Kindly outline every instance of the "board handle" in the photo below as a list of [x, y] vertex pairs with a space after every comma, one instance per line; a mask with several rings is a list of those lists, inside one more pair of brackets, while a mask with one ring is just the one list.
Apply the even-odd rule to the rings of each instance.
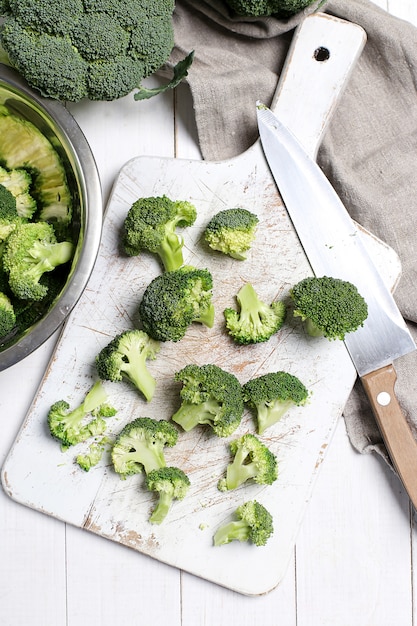
[[271, 109], [299, 140], [309, 155], [314, 159], [326, 128], [351, 73], [366, 43], [366, 33], [360, 25], [322, 13], [314, 13], [304, 19], [296, 29], [291, 44], [272, 103]]
[[395, 385], [397, 378], [396, 371], [391, 364], [363, 376], [361, 380], [372, 407], [377, 423], [384, 440], [393, 465], [401, 479], [413, 505], [417, 510], [417, 443], [409, 426], [395, 395]]

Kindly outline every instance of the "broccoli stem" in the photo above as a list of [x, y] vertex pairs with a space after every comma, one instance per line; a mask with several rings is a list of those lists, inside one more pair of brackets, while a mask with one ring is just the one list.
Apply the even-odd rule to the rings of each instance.
[[285, 413], [294, 403], [292, 400], [276, 400], [270, 403], [267, 402], [257, 405], [257, 413], [258, 433], [261, 434], [268, 428], [280, 420]]
[[199, 424], [207, 424], [211, 425], [219, 411], [219, 405], [217, 401], [211, 399], [199, 404], [183, 403], [178, 410], [172, 417], [172, 420], [177, 423], [187, 432], [191, 430]]
[[167, 226], [167, 233], [162, 242], [158, 252], [164, 267], [166, 271], [173, 271], [179, 269], [183, 264], [183, 253], [182, 251], [183, 243], [180, 237], [175, 232], [176, 222], [172, 221]]
[[229, 543], [234, 540], [243, 541], [248, 541], [250, 534], [250, 528], [246, 522], [242, 520], [233, 521], [223, 526], [216, 531], [213, 538], [215, 546], [223, 545]]
[[133, 350], [129, 352], [129, 361], [125, 363], [121, 369], [137, 388], [141, 391], [148, 402], [151, 400], [154, 394], [156, 386], [156, 380], [150, 373], [147, 367], [146, 362], [147, 357], [145, 351], [144, 351], [137, 355]]
[[255, 290], [251, 284], [247, 283], [241, 288], [237, 297], [240, 307], [240, 319], [243, 325], [247, 323], [253, 324], [255, 331], [258, 332], [262, 330], [263, 324], [262, 315], [265, 309], [265, 314], [269, 314], [269, 307], [264, 304], [259, 298]]
[[215, 312], [214, 305], [211, 304], [202, 315], [194, 320], [196, 322], [201, 323], [207, 327], [212, 329], [214, 322]]
[[173, 495], [166, 492], [162, 491], [159, 494], [159, 500], [151, 515], [149, 519], [150, 523], [159, 524], [163, 522], [168, 513], [172, 503]]
[[99, 379], [91, 388], [86, 395], [82, 404], [80, 408], [82, 412], [89, 413], [93, 411], [98, 408], [107, 401], [107, 394], [106, 390], [104, 386]]
[[254, 478], [257, 474], [257, 469], [255, 463], [245, 463], [247, 456], [247, 452], [243, 448], [239, 448], [236, 453], [233, 462], [228, 465], [226, 473], [226, 482], [229, 490], [233, 490], [251, 478]]
[[308, 335], [312, 337], [322, 337], [324, 334], [322, 330], [315, 324], [311, 318], [306, 318], [305, 323], [305, 328]]
[[145, 473], [147, 474], [153, 470], [162, 468], [166, 466], [163, 450], [159, 450], [158, 448], [154, 447], [150, 449], [149, 444], [140, 442], [136, 439], [132, 439], [132, 449], [124, 454], [120, 455], [120, 466], [126, 463], [137, 463], [143, 466]]

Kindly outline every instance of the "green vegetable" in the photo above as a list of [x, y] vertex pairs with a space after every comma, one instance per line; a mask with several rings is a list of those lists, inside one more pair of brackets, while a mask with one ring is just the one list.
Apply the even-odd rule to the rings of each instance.
[[232, 434], [240, 424], [244, 408], [241, 385], [234, 375], [213, 364], [201, 365], [189, 364], [175, 374], [175, 380], [182, 383], [180, 392], [181, 406], [171, 418], [187, 432], [200, 424], [209, 425], [217, 436], [226, 437]]
[[19, 216], [16, 209], [16, 200], [12, 193], [5, 187], [0, 184], [0, 242], [4, 242], [22, 220]]
[[41, 282], [43, 275], [54, 270], [58, 266], [69, 262], [73, 254], [73, 245], [69, 242], [57, 242], [53, 226], [45, 222], [29, 222], [18, 225], [10, 234], [6, 240], [3, 255], [3, 267], [8, 276], [8, 280], [10, 288], [16, 297], [26, 300], [42, 300], [48, 292], [48, 285]]
[[169, 272], [165, 272], [153, 279], [144, 292], [139, 308], [139, 313], [142, 323], [143, 329], [149, 336], [158, 341], [178, 341], [183, 338], [189, 326], [194, 322], [198, 322], [212, 328], [214, 320], [214, 307], [212, 303], [212, 275], [207, 269], [199, 269], [189, 266], [183, 266], [177, 270]]
[[57, 152], [49, 141], [35, 125], [28, 121], [13, 114], [4, 106], [0, 104], [0, 164], [8, 170], [23, 169], [30, 173], [32, 181], [31, 194], [36, 202], [38, 210], [37, 217], [42, 220], [61, 223], [67, 226], [72, 220], [71, 195], [64, 167]]
[[3, 8], [5, 15], [4, 23], [0, 28], [0, 41], [12, 65], [20, 72], [30, 85], [48, 97], [76, 102], [84, 98], [92, 100], [115, 100], [139, 88], [137, 99], [147, 98], [176, 85], [185, 76], [192, 61], [192, 53], [177, 66], [171, 83], [152, 90], [141, 88], [142, 80], [157, 71], [168, 59], [174, 44], [172, 17], [175, 5], [173, 0], [62, 0], [9, 0]]
[[206, 226], [204, 233], [204, 238], [210, 248], [220, 251], [238, 260], [245, 260], [254, 238], [259, 220], [257, 216], [246, 209], [240, 208], [222, 210], [212, 217]]
[[273, 533], [273, 519], [271, 515], [264, 506], [255, 500], [251, 500], [238, 507], [236, 511], [237, 520], [228, 523], [220, 527], [216, 532], [213, 539], [215, 546], [223, 545], [235, 540], [243, 542], [251, 542], [257, 546], [264, 546]]
[[140, 330], [127, 330], [114, 337], [109, 344], [100, 351], [96, 358], [97, 371], [101, 379], [117, 382], [127, 379], [142, 393], [148, 402], [152, 399], [156, 385], [156, 381], [147, 368], [147, 360], [154, 360], [160, 348], [160, 343], [152, 339], [144, 332]]
[[30, 188], [32, 184], [32, 178], [29, 172], [23, 168], [19, 168], [8, 170], [0, 166], [0, 185], [4, 187], [14, 196], [16, 204], [16, 211], [21, 218], [27, 219], [31, 219], [34, 215], [37, 209], [37, 205], [35, 200], [30, 193]]
[[86, 454], [78, 454], [76, 458], [76, 462], [80, 468], [87, 472], [93, 467], [97, 465], [100, 461], [103, 456], [105, 450], [110, 441], [109, 437], [103, 437], [97, 441], [91, 443]]
[[354, 331], [362, 326], [368, 315], [368, 308], [366, 302], [352, 283], [337, 278], [324, 276], [325, 277], [309, 277], [302, 280], [291, 289], [290, 294], [294, 304], [294, 316], [300, 317], [305, 324], [307, 333], [311, 336], [323, 336], [330, 340], [338, 339], [343, 340], [346, 334]]
[[180, 469], [176, 467], [163, 467], [149, 472], [146, 477], [146, 485], [148, 490], [157, 492], [160, 495], [158, 501], [149, 519], [150, 523], [158, 524], [162, 523], [165, 519], [171, 507], [174, 500], [182, 500], [186, 495], [190, 485], [190, 481], [187, 475]]
[[14, 328], [16, 321], [16, 315], [12, 303], [7, 295], [0, 291], [0, 339], [5, 336]]
[[271, 16], [272, 15], [279, 17], [288, 17], [302, 10], [314, 2], [316, 0], [226, 0], [227, 4], [238, 14], [242, 16], [251, 17]]
[[302, 382], [295, 376], [283, 371], [271, 372], [252, 379], [245, 383], [242, 388], [244, 401], [254, 409], [256, 416], [258, 433], [261, 434], [268, 428], [280, 420], [283, 415], [293, 406], [303, 406], [307, 401], [309, 396], [309, 392]]
[[276, 456], [270, 451], [268, 447], [255, 436], [248, 433], [230, 443], [230, 450], [235, 459], [227, 466], [226, 476], [218, 481], [218, 487], [220, 491], [227, 491], [236, 489], [247, 481], [252, 480], [256, 483], [264, 485], [270, 485], [278, 479], [278, 466]]
[[[116, 410], [107, 404], [107, 393], [101, 381], [97, 381], [91, 388], [80, 405], [71, 411], [68, 401], [60, 400], [56, 402], [50, 407], [47, 419], [50, 432], [53, 437], [59, 440], [64, 448], [67, 448], [78, 443], [85, 441], [91, 437], [97, 436], [103, 434], [107, 426], [104, 418], [109, 417], [115, 414]], [[90, 414], [90, 418], [87, 422], [86, 419]]]
[[121, 478], [125, 478], [129, 475], [140, 473], [144, 470], [146, 474], [155, 469], [159, 469], [166, 466], [164, 451], [165, 446], [172, 447], [177, 443], [178, 431], [173, 424], [165, 420], [158, 420], [147, 417], [138, 417], [126, 425], [117, 436], [111, 452], [112, 460], [116, 473], [120, 474]]
[[165, 196], [159, 197], [153, 197], [141, 198], [134, 202], [129, 210], [124, 223], [123, 248], [126, 253], [131, 256], [139, 255], [141, 251], [149, 251], [159, 256], [165, 271], [172, 271], [178, 269], [183, 265], [183, 250], [184, 240], [176, 233], [176, 228], [190, 226], [195, 222], [197, 215], [195, 207], [187, 201], [174, 201]]
[[268, 341], [270, 337], [279, 331], [284, 322], [286, 314], [286, 308], [284, 303], [280, 301], [273, 302], [269, 305], [260, 300], [255, 290], [251, 284], [247, 283], [240, 290], [237, 295], [237, 300], [239, 307], [239, 312], [231, 308], [225, 308], [224, 313], [227, 329], [229, 333], [238, 344], [254, 344]]

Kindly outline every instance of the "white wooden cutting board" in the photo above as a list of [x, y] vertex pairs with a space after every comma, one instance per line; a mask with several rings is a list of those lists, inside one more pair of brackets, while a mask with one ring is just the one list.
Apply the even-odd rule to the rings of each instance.
[[[292, 284], [312, 273], [267, 167], [258, 142], [250, 150], [236, 159], [217, 163], [140, 156], [126, 164], [115, 183], [108, 206], [98, 260], [89, 284], [65, 327], [42, 384], [1, 472], [4, 490], [16, 501], [211, 581], [249, 595], [266, 593], [281, 581], [291, 556], [301, 519], [336, 424], [357, 376], [343, 343], [307, 337], [300, 323], [289, 316], [284, 328], [266, 344], [237, 347], [224, 332], [223, 308], [235, 305], [235, 295], [244, 282], [251, 282], [265, 302], [287, 297]], [[217, 484], [229, 461], [228, 440], [216, 437], [204, 426], [180, 435], [177, 446], [166, 450], [166, 464], [179, 466], [190, 476], [191, 486], [185, 501], [175, 502], [164, 524], [155, 527], [147, 521], [156, 498], [145, 490], [143, 474], [121, 480], [113, 471], [108, 454], [87, 474], [74, 463], [75, 454], [85, 448], [63, 452], [47, 431], [46, 415], [51, 404], [62, 397], [75, 408], [97, 377], [93, 361], [97, 353], [117, 333], [134, 326], [138, 305], [147, 283], [162, 270], [151, 254], [127, 259], [119, 254], [119, 233], [130, 205], [140, 196], [162, 195], [194, 202], [199, 214], [194, 226], [184, 231], [184, 263], [211, 269], [214, 281], [215, 325], [211, 330], [195, 323], [180, 343], [164, 343], [156, 360], [148, 365], [158, 382], [154, 399], [147, 405], [128, 383], [105, 383], [111, 402], [119, 411], [109, 422], [109, 433], [114, 436], [133, 417], [146, 416], [168, 419], [178, 406], [178, 386], [173, 380], [174, 373], [188, 363], [214, 363], [235, 374], [241, 382], [270, 371], [286, 370], [300, 378], [312, 393], [308, 406], [291, 409], [278, 424], [265, 433], [263, 439], [279, 459], [279, 480], [272, 486], [247, 485], [227, 494], [218, 491]], [[241, 206], [255, 212], [260, 219], [256, 240], [246, 261], [240, 262], [208, 250], [201, 238], [207, 220], [220, 209]], [[255, 497], [273, 513], [275, 532], [265, 548], [237, 542], [213, 548], [212, 536], [219, 525], [229, 520], [238, 505]], [[352, 60], [337, 77], [314, 124], [297, 134], [313, 154], [336, 96], [362, 46], [355, 26], [325, 17], [326, 36], [332, 35]], [[393, 251], [365, 232], [365, 241], [389, 285], [394, 285], [400, 273], [399, 261]], [[283, 88], [275, 106], [291, 119], [291, 102], [300, 99]], [[248, 411], [234, 436], [257, 431], [251, 415]], [[299, 75], [285, 72], [283, 80], [293, 82]], [[317, 38], [317, 21], [307, 21]]]

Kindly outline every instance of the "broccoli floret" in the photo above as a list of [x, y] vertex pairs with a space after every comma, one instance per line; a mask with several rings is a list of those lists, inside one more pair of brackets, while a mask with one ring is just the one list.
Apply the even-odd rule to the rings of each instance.
[[257, 216], [246, 209], [240, 208], [222, 210], [212, 217], [206, 226], [204, 234], [205, 240], [210, 248], [220, 251], [229, 256], [238, 260], [245, 260], [254, 238], [259, 220]]
[[139, 417], [126, 425], [118, 435], [112, 448], [111, 456], [115, 471], [123, 478], [134, 474], [141, 473], [144, 468], [146, 474], [155, 469], [159, 469], [166, 466], [164, 447], [172, 447], [177, 443], [178, 431], [173, 424], [165, 420], [158, 420], [147, 417]]
[[[115, 409], [110, 407], [107, 402], [107, 393], [101, 381], [97, 381], [91, 388], [80, 405], [71, 411], [68, 401], [60, 400], [56, 402], [50, 407], [47, 419], [50, 432], [53, 437], [59, 440], [64, 448], [67, 448], [78, 443], [85, 441], [91, 437], [103, 434], [106, 429], [107, 425], [104, 418], [115, 414]], [[85, 419], [90, 413], [91, 419], [86, 422]]]
[[180, 469], [176, 467], [163, 467], [149, 472], [146, 477], [146, 485], [148, 490], [157, 492], [159, 496], [158, 502], [149, 519], [150, 523], [158, 524], [162, 523], [166, 517], [174, 500], [182, 500], [186, 495], [190, 485], [190, 481], [187, 475]]
[[260, 300], [252, 285], [248, 283], [241, 288], [236, 297], [240, 310], [238, 311], [232, 308], [225, 308], [224, 313], [227, 329], [229, 333], [238, 344], [254, 344], [268, 341], [272, 335], [278, 332], [282, 326], [284, 322], [286, 314], [286, 307], [284, 303], [280, 301], [273, 302], [269, 305]]
[[142, 323], [143, 329], [149, 336], [158, 341], [178, 341], [183, 338], [188, 328], [194, 321], [211, 328], [214, 322], [214, 306], [212, 302], [212, 289], [213, 283], [211, 273], [206, 269], [200, 269], [189, 266], [184, 266], [171, 272], [165, 272], [152, 280], [145, 290], [139, 308], [139, 313]]
[[276, 457], [265, 444], [260, 441], [257, 437], [248, 433], [230, 443], [230, 450], [235, 459], [227, 466], [226, 476], [218, 481], [218, 489], [221, 491], [229, 491], [237, 488], [247, 481], [252, 480], [258, 484], [271, 485], [278, 477], [278, 465]]
[[257, 430], [260, 435], [268, 428], [280, 420], [287, 410], [293, 406], [302, 406], [307, 402], [309, 395], [308, 389], [304, 385], [297, 377], [287, 372], [281, 371], [264, 374], [247, 382], [242, 386], [244, 401], [255, 411], [257, 422]]
[[9, 236], [6, 242], [3, 257], [3, 263], [4, 269], [8, 275], [10, 288], [17, 297], [26, 300], [41, 300], [46, 296], [48, 289], [47, 285], [40, 282], [44, 274], [53, 270], [57, 267], [70, 261], [73, 254], [73, 244], [69, 242], [57, 242], [53, 226], [45, 222], [29, 222], [18, 225]]
[[18, 216], [27, 220], [33, 217], [37, 208], [37, 203], [30, 193], [30, 187], [32, 183], [32, 178], [28, 171], [22, 168], [18, 168], [10, 170], [0, 167], [0, 184], [7, 189], [14, 196], [16, 203], [16, 209]]
[[343, 340], [346, 334], [354, 331], [362, 326], [368, 315], [367, 303], [352, 283], [333, 277], [323, 276], [325, 277], [307, 277], [292, 287], [290, 294], [294, 304], [294, 316], [300, 317], [305, 324], [306, 331], [311, 336], [323, 336], [330, 340]]
[[22, 221], [17, 212], [16, 205], [16, 200], [12, 193], [0, 183], [0, 242], [6, 241], [9, 236]]
[[147, 368], [147, 360], [154, 360], [160, 348], [160, 343], [152, 339], [144, 332], [140, 330], [127, 330], [114, 337], [110, 343], [100, 351], [96, 358], [97, 371], [101, 379], [116, 382], [122, 381], [124, 377], [131, 381], [136, 388], [142, 393], [148, 402], [152, 399], [156, 385], [156, 381]]
[[29, 0], [13, 0], [8, 3], [3, 22], [0, 26], [0, 42], [8, 55], [10, 63], [20, 72], [30, 85], [48, 97], [76, 102], [84, 98], [92, 100], [113, 100], [126, 95], [135, 89], [139, 89], [138, 99], [146, 98], [172, 87], [185, 77], [192, 60], [192, 53], [177, 65], [172, 81], [153, 90], [141, 89], [141, 81], [165, 64], [174, 45], [172, 16], [175, 6], [174, 0], [132, 0], [128, 3], [122, 0]]
[[135, 201], [129, 210], [124, 222], [123, 247], [125, 252], [130, 256], [136, 256], [142, 251], [148, 251], [158, 255], [163, 265], [164, 270], [171, 271], [178, 269], [183, 265], [183, 250], [184, 240], [176, 233], [176, 228], [190, 226], [195, 222], [197, 215], [195, 207], [187, 201], [174, 201], [165, 196], [159, 197], [153, 197], [141, 198]]
[[0, 291], [0, 339], [8, 334], [14, 327], [16, 323], [16, 316], [13, 305], [11, 301], [7, 295]]
[[272, 516], [264, 506], [255, 500], [244, 503], [236, 509], [236, 515], [238, 520], [229, 522], [218, 529], [215, 534], [213, 540], [215, 546], [223, 545], [235, 540], [243, 542], [251, 542], [257, 546], [264, 546], [273, 533], [273, 520]]
[[247, 17], [254, 17], [269, 16], [273, 15], [279, 17], [288, 17], [302, 10], [314, 2], [314, 0], [226, 0], [227, 4], [239, 15]]
[[209, 425], [217, 436], [226, 437], [232, 434], [240, 424], [243, 414], [244, 406], [241, 386], [236, 376], [213, 364], [201, 365], [190, 364], [174, 374], [175, 380], [182, 383], [180, 391], [181, 406], [172, 417], [172, 420], [178, 424], [187, 432], [200, 424]]
[[110, 439], [107, 437], [103, 437], [96, 441], [91, 443], [86, 454], [79, 454], [76, 458], [76, 462], [80, 468], [87, 472], [93, 467], [97, 465], [100, 461], [103, 456], [106, 446], [110, 443]]

